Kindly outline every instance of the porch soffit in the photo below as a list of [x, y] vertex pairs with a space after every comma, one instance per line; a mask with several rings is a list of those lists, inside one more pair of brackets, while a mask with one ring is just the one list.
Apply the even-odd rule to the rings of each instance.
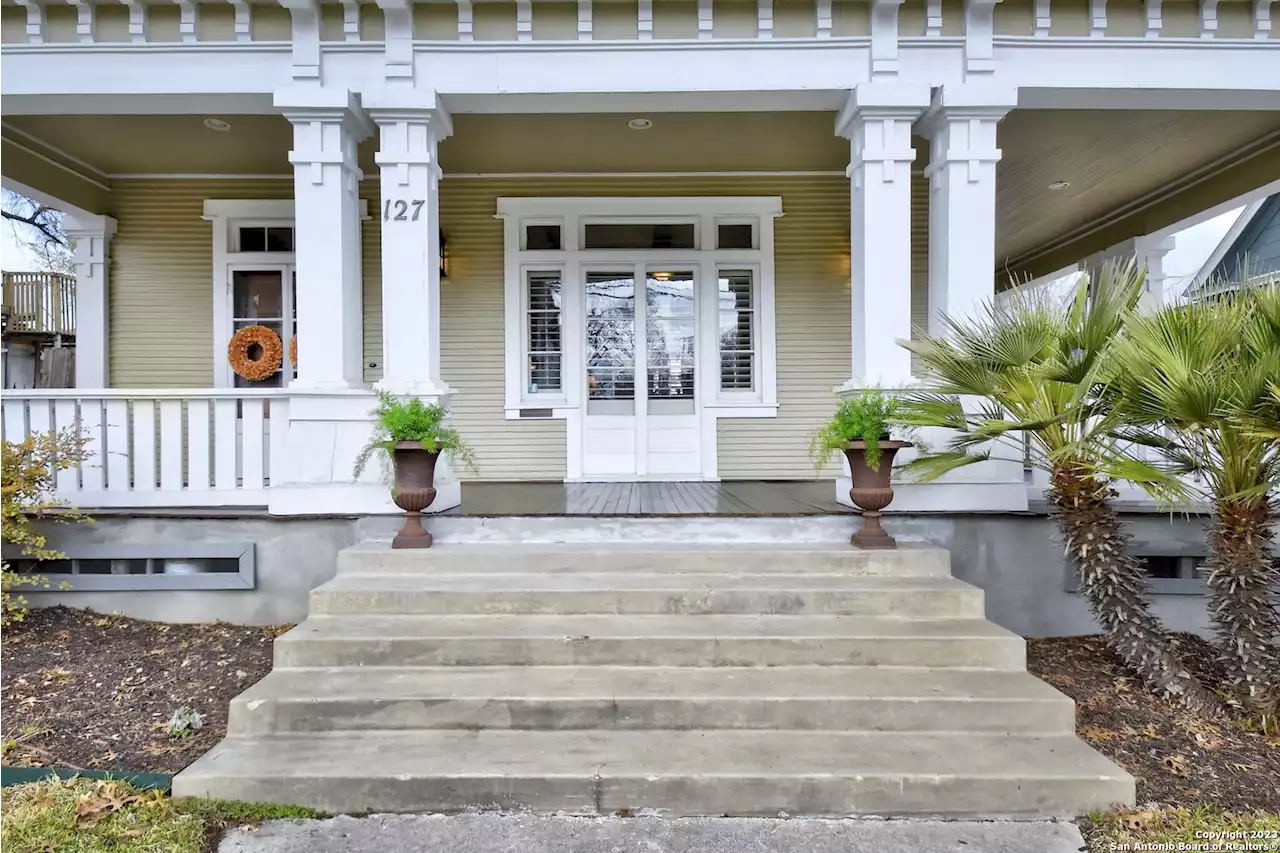
[[[1001, 265], [1027, 257], [1202, 168], [1280, 132], [1280, 114], [1244, 111], [1019, 110], [1014, 111], [1001, 123], [997, 210], [998, 258]], [[848, 143], [832, 134], [833, 112], [643, 113], [654, 123], [651, 130], [635, 131], [626, 127], [631, 114], [520, 114], [455, 116], [455, 135], [441, 143], [441, 162], [447, 176], [488, 174], [810, 172], [841, 176], [848, 161]], [[254, 175], [287, 177], [291, 130], [285, 118], [269, 115], [219, 115], [233, 126], [224, 134], [205, 128], [202, 115], [26, 115], [5, 118], [4, 139], [38, 149], [62, 165], [45, 171], [66, 172], [66, 166], [105, 185], [126, 175]], [[376, 176], [373, 139], [361, 146], [361, 164], [368, 176]], [[6, 157], [5, 177], [53, 192], [34, 178], [15, 173]], [[1269, 172], [1256, 174], [1257, 186], [1280, 177]], [[1066, 180], [1071, 186], [1053, 193], [1047, 185]], [[916, 139], [922, 167], [928, 146]], [[1179, 209], [1189, 204], [1184, 192]]]

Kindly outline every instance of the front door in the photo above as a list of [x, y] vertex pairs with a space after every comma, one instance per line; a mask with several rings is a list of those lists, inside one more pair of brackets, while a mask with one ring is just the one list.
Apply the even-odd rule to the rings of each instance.
[[697, 339], [696, 274], [692, 269], [653, 268], [644, 265], [618, 264], [585, 270], [583, 284], [585, 319], [585, 410], [583, 420], [583, 474], [585, 479], [695, 479], [701, 476], [701, 436], [696, 379]]

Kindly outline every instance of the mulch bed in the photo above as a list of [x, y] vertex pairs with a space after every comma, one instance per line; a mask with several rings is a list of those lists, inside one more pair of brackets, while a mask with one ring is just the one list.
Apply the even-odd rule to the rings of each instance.
[[[1033, 639], [1028, 642], [1028, 669], [1074, 699], [1077, 704], [1077, 734], [1137, 779], [1137, 803], [1184, 807], [1211, 805], [1234, 811], [1280, 810], [1280, 739], [1245, 729], [1248, 723], [1235, 713], [1214, 720], [1194, 716], [1172, 701], [1159, 698], [1143, 688], [1099, 636]], [[1211, 686], [1221, 684], [1223, 674], [1211, 644], [1198, 636], [1177, 634], [1178, 649], [1189, 669]]]
[[[0, 654], [4, 678], [0, 690], [5, 764], [17, 766], [52, 766], [86, 770], [119, 770], [176, 772], [213, 747], [225, 735], [228, 702], [271, 669], [272, 641], [282, 629], [245, 627], [223, 624], [168, 624], [58, 607], [32, 610], [23, 622], [4, 630]], [[171, 740], [162, 728], [175, 710], [185, 706], [203, 715], [203, 728], [182, 739]]]

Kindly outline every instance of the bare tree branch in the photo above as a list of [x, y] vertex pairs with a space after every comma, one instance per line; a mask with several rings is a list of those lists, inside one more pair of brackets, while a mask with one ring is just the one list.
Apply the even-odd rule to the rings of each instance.
[[8, 222], [17, 245], [35, 257], [44, 269], [61, 272], [74, 272], [73, 243], [64, 233], [62, 225], [63, 216], [62, 212], [5, 189], [0, 214]]

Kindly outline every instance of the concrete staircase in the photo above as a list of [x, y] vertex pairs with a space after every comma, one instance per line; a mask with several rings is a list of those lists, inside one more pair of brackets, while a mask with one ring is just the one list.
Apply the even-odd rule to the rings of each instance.
[[948, 552], [927, 547], [868, 553], [843, 546], [552, 545], [524, 546], [470, 544], [413, 552], [359, 545], [340, 554], [337, 577], [313, 591], [311, 618], [276, 641], [274, 671], [232, 702], [227, 739], [176, 778], [174, 794], [305, 804], [333, 812], [454, 811], [477, 807], [604, 814], [650, 810], [669, 815], [822, 815], [1071, 816], [1134, 799], [1133, 779], [1074, 737], [1072, 701], [1025, 672], [1024, 640], [984, 620], [982, 591], [951, 578]]

